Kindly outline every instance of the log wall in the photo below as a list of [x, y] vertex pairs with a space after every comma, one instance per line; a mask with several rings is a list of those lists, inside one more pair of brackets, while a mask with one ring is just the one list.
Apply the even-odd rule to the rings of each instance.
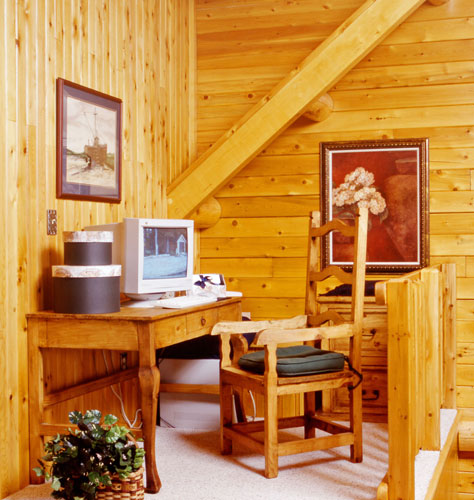
[[[230, 288], [244, 293], [243, 310], [251, 312], [253, 320], [289, 316], [303, 312], [304, 281], [306, 246], [306, 215], [320, 204], [319, 142], [326, 141], [429, 137], [430, 144], [430, 263], [455, 262], [457, 266], [457, 315], [458, 321], [457, 406], [468, 409], [474, 408], [474, 75], [474, 3], [469, 0], [450, 0], [441, 5], [424, 4], [329, 91], [335, 108], [326, 120], [316, 123], [304, 117], [300, 118], [216, 194], [224, 214], [217, 224], [201, 233], [201, 271], [225, 273]], [[253, 105], [263, 97], [339, 25], [362, 4], [363, 0], [340, 0], [287, 2], [282, 0], [196, 0], [197, 39], [198, 149], [202, 154]], [[461, 462], [460, 492], [473, 495], [472, 466]]]
[[[123, 217], [166, 217], [164, 185], [188, 165], [194, 141], [194, 97], [190, 90], [194, 88], [194, 6], [192, 2], [168, 0], [0, 0], [0, 173], [0, 427], [3, 431], [0, 449], [0, 499], [28, 483], [28, 382], [26, 328], [25, 313], [51, 306], [50, 265], [62, 263], [62, 231], [82, 229], [85, 225], [118, 221]], [[55, 83], [58, 76], [123, 99], [123, 141], [122, 202], [117, 204], [56, 200], [55, 159]], [[89, 376], [106, 370], [100, 353], [93, 357], [78, 353], [59, 358], [63, 364], [55, 364], [47, 379], [54, 385], [73, 381], [80, 375]], [[47, 236], [46, 231], [46, 209], [57, 209], [58, 236]], [[109, 391], [102, 395], [117, 413], [120, 409]], [[88, 400], [73, 403], [79, 408], [88, 408]]]

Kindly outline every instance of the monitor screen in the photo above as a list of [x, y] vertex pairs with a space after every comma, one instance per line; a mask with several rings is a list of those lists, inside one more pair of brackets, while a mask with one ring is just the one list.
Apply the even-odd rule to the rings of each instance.
[[187, 230], [183, 228], [143, 227], [143, 234], [144, 241], [143, 248], [144, 255], [143, 262], [143, 279], [148, 280], [186, 277], [187, 273], [188, 257], [188, 243]]

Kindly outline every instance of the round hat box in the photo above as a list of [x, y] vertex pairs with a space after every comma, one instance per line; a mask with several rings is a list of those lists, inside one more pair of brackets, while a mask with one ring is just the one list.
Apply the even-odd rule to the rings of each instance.
[[53, 288], [53, 310], [59, 313], [92, 314], [116, 312], [120, 311], [120, 287], [121, 265], [72, 266], [68, 265], [52, 266]]

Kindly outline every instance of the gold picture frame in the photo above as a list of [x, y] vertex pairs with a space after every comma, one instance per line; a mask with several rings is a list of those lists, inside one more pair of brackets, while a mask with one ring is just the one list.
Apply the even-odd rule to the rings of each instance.
[[[323, 224], [335, 218], [353, 220], [357, 203], [366, 203], [369, 207], [369, 224], [367, 258], [367, 273], [404, 273], [427, 266], [429, 261], [428, 156], [428, 138], [416, 138], [412, 139], [365, 141], [321, 142], [320, 146], [321, 178], [321, 211]], [[344, 236], [335, 234], [324, 239], [322, 251], [323, 266], [334, 264], [351, 267], [353, 246]]]

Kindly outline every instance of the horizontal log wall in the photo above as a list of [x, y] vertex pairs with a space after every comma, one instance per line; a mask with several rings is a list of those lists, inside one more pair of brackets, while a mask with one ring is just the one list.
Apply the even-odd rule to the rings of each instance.
[[[28, 483], [28, 402], [26, 313], [51, 306], [50, 265], [62, 263], [62, 230], [78, 230], [87, 225], [117, 221], [126, 216], [157, 217], [166, 216], [165, 190], [167, 179], [173, 179], [188, 163], [193, 150], [193, 96], [189, 91], [193, 85], [194, 71], [190, 71], [189, 51], [194, 45], [194, 6], [192, 2], [168, 0], [1, 0], [0, 5], [0, 167], [2, 178], [0, 184], [0, 374], [0, 426], [3, 430], [0, 451], [0, 499]], [[117, 204], [56, 200], [55, 156], [56, 132], [55, 82], [58, 76], [123, 99], [123, 149], [122, 202]], [[51, 368], [45, 380], [50, 388], [106, 371], [101, 351], [91, 355], [79, 352], [61, 356], [47, 354]], [[47, 236], [46, 231], [46, 209], [57, 209], [58, 236]], [[108, 389], [101, 395], [99, 407], [119, 414], [119, 404]], [[91, 397], [72, 402], [76, 409], [86, 409], [93, 404]], [[67, 405], [60, 405], [61, 421], [67, 421]], [[130, 386], [123, 384], [124, 395], [131, 394]], [[116, 355], [112, 360], [116, 369], [119, 361]]]
[[[215, 195], [222, 207], [222, 217], [216, 225], [201, 234], [201, 271], [225, 273], [230, 288], [244, 293], [243, 310], [251, 312], [254, 319], [289, 316], [303, 312], [304, 278], [306, 250], [306, 215], [320, 204], [319, 142], [326, 141], [429, 137], [430, 144], [430, 263], [453, 262], [457, 263], [458, 369], [457, 405], [463, 408], [474, 408], [474, 71], [474, 3], [470, 0], [451, 0], [438, 7], [427, 2], [329, 91], [335, 109], [326, 120], [316, 123], [304, 117], [300, 118]], [[254, 104], [264, 96], [338, 26], [362, 4], [362, 0], [305, 0], [289, 3], [282, 0], [196, 0], [198, 67], [198, 149], [201, 154], [225, 132]], [[460, 490], [472, 494], [463, 481]]]

